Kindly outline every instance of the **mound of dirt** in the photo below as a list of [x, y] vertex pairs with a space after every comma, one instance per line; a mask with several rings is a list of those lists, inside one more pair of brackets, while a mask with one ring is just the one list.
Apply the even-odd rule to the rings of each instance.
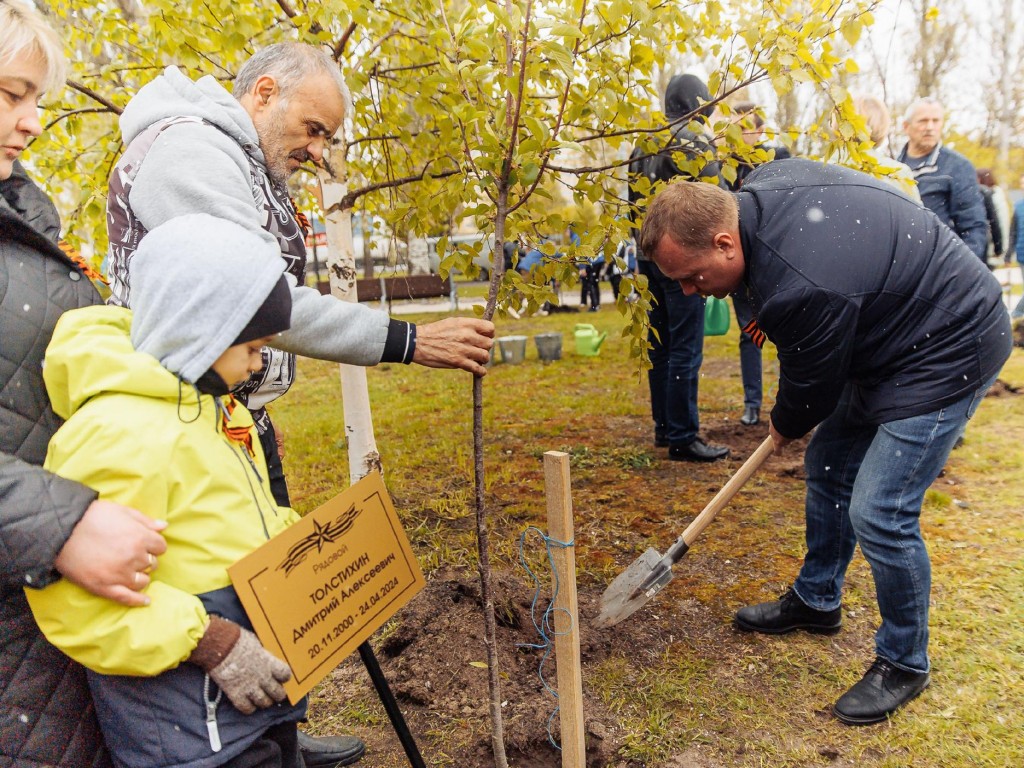
[[[488, 685], [479, 582], [477, 572], [449, 569], [433, 573], [424, 590], [403, 609], [396, 627], [377, 645], [377, 658], [428, 765], [434, 763], [428, 736], [443, 734], [445, 756], [454, 766], [493, 766]], [[535, 589], [524, 573], [494, 573], [494, 595], [505, 744], [510, 765], [525, 768], [560, 768], [561, 755], [548, 738], [561, 739], [555, 699], [537, 674], [544, 652], [530, 612]], [[670, 644], [686, 636], [690, 643], [720, 643], [732, 630], [710, 621], [696, 601], [645, 608], [633, 619], [607, 629], [593, 628], [602, 589], [581, 587], [579, 633], [583, 673], [616, 654], [628, 653], [632, 665], [654, 662]], [[604, 702], [589, 694], [584, 686], [584, 701], [587, 765], [592, 767], [612, 765], [624, 739]], [[377, 708], [359, 661], [350, 660], [327, 679], [313, 705], [311, 721], [329, 728], [319, 711], [336, 708], [338, 699], [358, 698]], [[358, 735], [368, 743], [368, 753], [361, 766], [400, 766], [408, 763], [390, 727], [361, 730]], [[557, 686], [557, 667], [552, 650], [544, 666], [544, 676], [553, 689]], [[548, 598], [542, 596], [534, 612], [539, 622]]]
[[[467, 765], [488, 763], [491, 756], [488, 679], [481, 613], [480, 585], [476, 573], [448, 570], [435, 573], [422, 593], [402, 612], [400, 624], [380, 645], [379, 659], [403, 708], [421, 708], [451, 722], [466, 721], [475, 735], [465, 743]], [[534, 588], [520, 574], [495, 573], [494, 592], [502, 706], [507, 753], [517, 766], [559, 766], [561, 758], [548, 741], [548, 726], [556, 742], [560, 738], [557, 715], [551, 719], [557, 703], [539, 677], [539, 666], [544, 657], [543, 642], [530, 615]], [[619, 745], [610, 739], [606, 724], [612, 721], [600, 700], [586, 700], [584, 705], [589, 733], [588, 763], [605, 766]], [[606, 634], [589, 628], [587, 620], [581, 619], [581, 653], [585, 664], [606, 658], [612, 645]], [[557, 670], [552, 651], [544, 666], [544, 678], [555, 688]], [[548, 598], [542, 596], [533, 612], [540, 623]], [[581, 596], [581, 602], [591, 603], [593, 596]]]

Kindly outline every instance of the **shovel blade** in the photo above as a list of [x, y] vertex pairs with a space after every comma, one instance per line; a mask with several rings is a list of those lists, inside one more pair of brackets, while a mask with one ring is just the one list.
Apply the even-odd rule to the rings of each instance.
[[599, 615], [594, 624], [598, 629], [612, 626], [622, 621], [651, 600], [660, 589], [672, 579], [671, 571], [666, 571], [666, 577], [659, 582], [656, 589], [650, 589], [644, 593], [634, 594], [662, 561], [662, 555], [653, 548], [649, 548], [612, 582], [601, 597]]

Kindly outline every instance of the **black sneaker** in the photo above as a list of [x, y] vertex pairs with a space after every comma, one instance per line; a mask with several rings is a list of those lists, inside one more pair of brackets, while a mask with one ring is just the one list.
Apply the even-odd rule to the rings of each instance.
[[784, 634], [800, 629], [817, 634], [835, 634], [841, 628], [841, 608], [828, 611], [821, 611], [811, 608], [802, 602], [791, 587], [779, 600], [741, 608], [734, 616], [734, 625], [740, 630], [758, 632], [768, 634]]
[[916, 697], [930, 684], [930, 673], [909, 672], [896, 667], [885, 659], [878, 657], [861, 680], [849, 689], [833, 706], [833, 714], [842, 722], [849, 725], [865, 725], [884, 721], [899, 708]]
[[702, 438], [698, 437], [689, 443], [681, 446], [670, 446], [668, 455], [669, 459], [678, 461], [711, 462], [728, 457], [730, 451], [728, 447], [708, 445]]

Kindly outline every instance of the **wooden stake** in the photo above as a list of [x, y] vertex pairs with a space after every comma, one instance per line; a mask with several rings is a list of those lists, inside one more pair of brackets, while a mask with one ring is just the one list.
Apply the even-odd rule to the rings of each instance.
[[[555, 647], [561, 730], [562, 768], [586, 768], [577, 591], [574, 548], [553, 546], [551, 550], [558, 582], [558, 592], [554, 606]], [[570, 542], [574, 539], [573, 515], [568, 453], [549, 451], [544, 454], [545, 476], [549, 536], [557, 541]]]

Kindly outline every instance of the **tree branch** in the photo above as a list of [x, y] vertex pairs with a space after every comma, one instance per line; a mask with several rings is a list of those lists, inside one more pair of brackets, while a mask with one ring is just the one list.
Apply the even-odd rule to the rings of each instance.
[[[506, 114], [511, 116], [511, 127], [507, 152], [502, 165], [502, 174], [503, 180], [508, 178], [518, 139], [519, 121], [524, 99], [529, 34], [529, 25], [532, 13], [532, 0], [528, 0], [525, 11], [522, 36], [518, 91], [515, 97], [513, 116], [510, 103], [506, 108]], [[514, 67], [509, 55], [509, 71]], [[511, 46], [508, 47], [511, 53]]]
[[383, 189], [396, 188], [412, 182], [420, 181], [426, 178], [433, 179], [442, 179], [461, 173], [461, 169], [431, 173], [424, 171], [416, 175], [392, 179], [349, 192], [337, 203], [324, 212], [326, 215], [337, 210], [345, 210], [354, 207], [355, 201], [365, 195]]
[[59, 115], [44, 126], [43, 131], [49, 131], [55, 125], [65, 119], [77, 114], [98, 113], [112, 113], [108, 107], [90, 107], [88, 108], [81, 108], [68, 111]]
[[353, 139], [346, 144], [349, 147], [362, 143], [392, 141], [400, 139], [400, 135], [394, 134], [384, 134], [386, 135], [372, 136], [368, 136], [357, 139]]
[[340, 61], [341, 57], [348, 42], [357, 27], [356, 22], [351, 22], [333, 46], [333, 56], [336, 61]]
[[[533, 182], [520, 198], [518, 202], [509, 207], [509, 213], [513, 213], [529, 199], [544, 177], [546, 170], [549, 166], [551, 151], [550, 147], [544, 151], [539, 172]], [[556, 140], [561, 130], [573, 78], [567, 74], [565, 85], [560, 100], [555, 120], [555, 124], [551, 134], [552, 141]], [[588, 6], [586, 0], [581, 5], [578, 27], [582, 30], [584, 26]], [[573, 57], [579, 56], [581, 38], [576, 38], [573, 47]]]
[[[276, 0], [278, 5], [288, 18], [293, 21], [293, 25], [298, 29], [298, 25], [294, 23], [294, 18], [298, 15], [295, 9], [291, 7], [287, 0]], [[313, 22], [310, 26], [309, 31], [314, 34], [319, 33], [322, 29], [321, 25], [317, 22]]]
[[122, 115], [123, 109], [105, 97], [88, 87], [76, 81], [69, 79], [65, 81], [69, 87], [88, 97], [102, 105], [112, 112], [118, 115]]
[[422, 69], [430, 69], [438, 66], [438, 62], [435, 61], [422, 64], [416, 64], [397, 67], [393, 67], [385, 69], [375, 68], [372, 74], [377, 77], [381, 77], [387, 75], [397, 72]]

